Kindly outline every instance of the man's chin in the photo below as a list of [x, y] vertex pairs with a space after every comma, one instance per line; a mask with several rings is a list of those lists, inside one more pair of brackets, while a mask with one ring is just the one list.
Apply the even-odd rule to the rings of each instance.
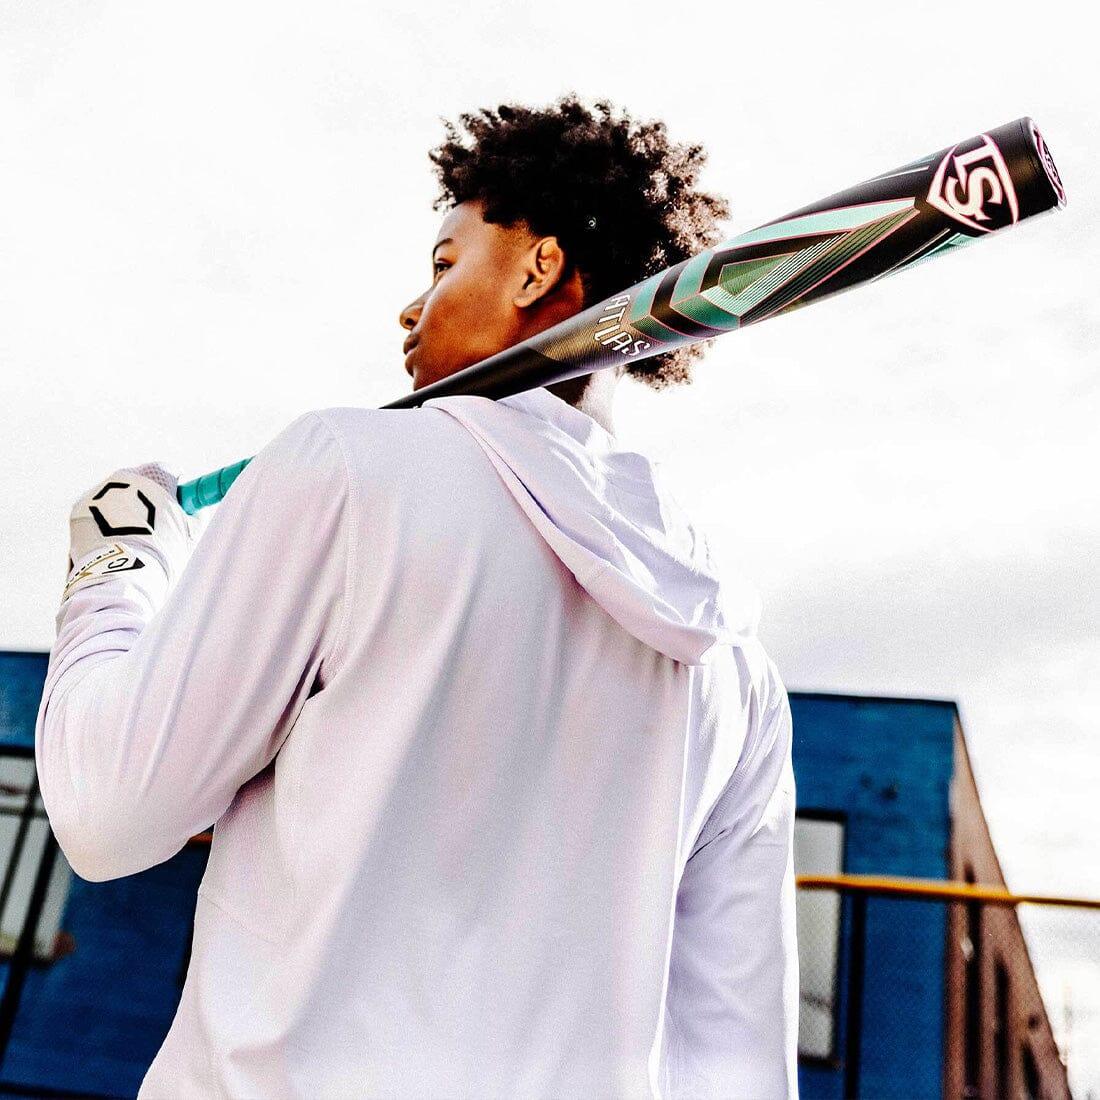
[[414, 364], [411, 371], [412, 385], [413, 392], [426, 387], [454, 372], [452, 371], [445, 371], [441, 373], [430, 370], [423, 369], [420, 365]]
[[441, 369], [427, 369], [417, 361], [409, 365], [412, 381], [412, 390], [415, 391], [426, 387], [451, 376], [481, 360], [475, 360], [470, 363], [462, 363], [458, 366]]

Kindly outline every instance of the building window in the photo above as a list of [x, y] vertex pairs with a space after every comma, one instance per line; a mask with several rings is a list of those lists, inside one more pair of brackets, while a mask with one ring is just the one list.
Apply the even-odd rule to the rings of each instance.
[[[830, 1060], [836, 1057], [836, 1010], [841, 922], [841, 895], [836, 890], [806, 890], [798, 892], [796, 912], [800, 979], [799, 1032], [798, 1050], [801, 1057]], [[844, 865], [845, 822], [840, 814], [798, 810], [794, 827], [794, 862], [796, 875], [824, 876], [842, 874]]]
[[1009, 979], [1007, 968], [999, 957], [995, 963], [994, 995], [995, 999], [994, 1022], [994, 1042], [995, 1070], [998, 1087], [997, 1095], [1008, 1097], [1009, 1093]]
[[1021, 1056], [1024, 1085], [1024, 1097], [1028, 1100], [1040, 1100], [1040, 1079], [1037, 1065], [1030, 1046], [1025, 1043], [1021, 1047]]
[[[965, 962], [964, 1003], [963, 1019], [965, 1031], [963, 1097], [980, 1097], [981, 1051], [981, 1036], [982, 906], [978, 901], [967, 901], [965, 910], [966, 925], [961, 947]], [[968, 864], [965, 871], [965, 881], [973, 885], [975, 881], [974, 871]]]
[[[0, 957], [10, 957], [15, 949], [27, 919], [36, 876], [51, 836], [50, 827], [35, 779], [33, 748], [0, 747], [0, 921]], [[44, 903], [35, 932], [34, 957], [40, 961], [51, 961], [67, 950], [59, 933], [73, 873], [64, 858], [55, 858]], [[32, 786], [34, 791], [33, 804], [28, 805]]]

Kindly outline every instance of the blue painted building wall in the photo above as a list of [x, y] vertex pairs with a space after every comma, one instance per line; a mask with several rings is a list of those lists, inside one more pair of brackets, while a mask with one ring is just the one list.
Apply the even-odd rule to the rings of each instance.
[[[205, 848], [188, 848], [169, 861], [140, 874], [105, 883], [89, 883], [73, 875], [62, 926], [75, 940], [75, 951], [51, 963], [35, 965], [28, 973], [8, 1048], [0, 1065], [0, 1095], [27, 1095], [22, 1089], [52, 1089], [108, 1096], [134, 1096], [171, 1023], [179, 997], [197, 889], [208, 857]], [[33, 746], [35, 721], [47, 664], [45, 653], [0, 653], [0, 746]], [[9, 961], [0, 959], [0, 992], [8, 985]]]
[[[0, 1066], [0, 1081], [131, 1097], [168, 1029], [178, 1001], [196, 893], [206, 862], [206, 850], [190, 847], [163, 865], [126, 879], [92, 885], [74, 876], [62, 927], [76, 938], [76, 952], [30, 972], [8, 1052]], [[794, 758], [799, 810], [839, 811], [846, 816], [844, 871], [935, 878], [948, 875], [949, 797], [956, 708], [950, 703], [791, 693], [795, 733]], [[898, 1026], [904, 1024], [906, 1096], [939, 1096], [942, 1067], [944, 907], [923, 902], [870, 898], [861, 1066], [861, 1095], [899, 1095]], [[33, 728], [46, 665], [45, 653], [0, 654], [0, 744], [33, 745]], [[843, 1066], [800, 1065], [800, 1093], [806, 1098], [843, 1096]], [[843, 977], [851, 950], [849, 921], [842, 922], [837, 1051], [845, 1052], [847, 1000]], [[6, 980], [8, 964], [0, 962], [0, 979]]]
[[[809, 810], [841, 811], [845, 817], [844, 873], [939, 878], [949, 875], [950, 797], [956, 712], [954, 703], [791, 693], [795, 736], [793, 754], [799, 814]], [[942, 904], [870, 897], [867, 904], [866, 962], [859, 1075], [861, 1096], [940, 1096], [942, 1080], [946, 910]], [[851, 905], [843, 906], [837, 1018], [837, 1066], [799, 1065], [800, 1093], [805, 1100], [843, 1097], [848, 998], [845, 977], [851, 957]]]

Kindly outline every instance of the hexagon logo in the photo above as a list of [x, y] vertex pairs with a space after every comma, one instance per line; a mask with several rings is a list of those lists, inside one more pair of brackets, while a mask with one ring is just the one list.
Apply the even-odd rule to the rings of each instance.
[[[117, 519], [120, 510], [123, 514], [134, 509], [132, 499], [120, 501], [117, 496], [117, 490], [128, 491], [133, 487], [128, 483], [112, 481], [105, 484], [92, 499], [96, 501], [102, 501], [102, 510], [94, 505], [89, 505], [89, 511], [96, 523], [100, 533], [106, 537], [112, 537], [126, 535], [149, 535], [153, 533], [155, 522], [155, 506], [140, 489], [136, 489], [136, 496], [145, 509], [147, 526], [113, 526], [103, 512], [115, 512]], [[115, 492], [115, 501], [110, 501], [107, 496]]]

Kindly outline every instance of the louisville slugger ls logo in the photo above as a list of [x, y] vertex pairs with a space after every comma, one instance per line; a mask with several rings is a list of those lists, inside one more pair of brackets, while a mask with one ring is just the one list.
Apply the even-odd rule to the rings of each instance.
[[998, 147], [987, 134], [982, 134], [978, 146], [964, 153], [957, 153], [958, 146], [953, 147], [941, 160], [935, 172], [927, 197], [929, 204], [963, 225], [980, 232], [989, 232], [1015, 224], [1019, 217], [1017, 197], [1006, 164]]

